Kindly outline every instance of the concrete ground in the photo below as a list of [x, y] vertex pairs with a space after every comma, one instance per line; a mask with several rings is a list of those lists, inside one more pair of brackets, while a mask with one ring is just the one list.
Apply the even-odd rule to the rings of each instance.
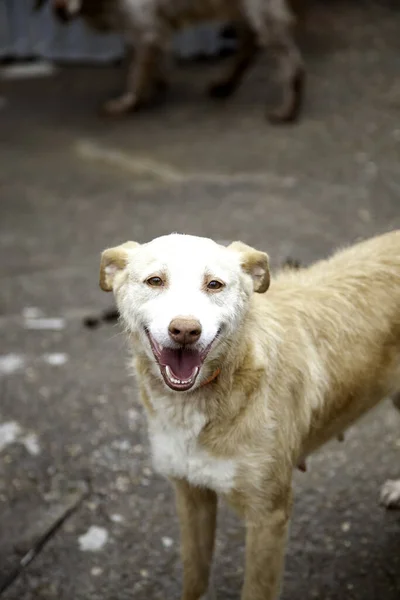
[[[64, 68], [51, 78], [0, 82], [5, 104], [0, 111], [0, 282], [0, 596], [6, 600], [150, 600], [179, 598], [180, 578], [177, 525], [170, 486], [152, 472], [143, 413], [139, 405], [135, 385], [126, 368], [125, 341], [117, 325], [85, 330], [81, 318], [112, 305], [112, 299], [98, 289], [99, 251], [127, 239], [143, 241], [173, 230], [209, 236], [221, 240], [241, 239], [269, 252], [275, 266], [289, 254], [306, 263], [327, 254], [337, 245], [400, 226], [400, 11], [390, 4], [329, 2], [316, 7], [301, 38], [309, 73], [304, 119], [296, 127], [272, 128], [263, 119], [265, 98], [275, 96], [267, 66], [260, 63], [233, 101], [217, 106], [203, 97], [202, 87], [220, 65], [185, 66], [176, 70], [171, 97], [165, 106], [114, 122], [101, 120], [96, 113], [97, 103], [116, 90], [122, 76], [118, 69]], [[295, 473], [296, 500], [282, 600], [398, 600], [400, 596], [400, 513], [384, 511], [378, 504], [378, 488], [387, 478], [400, 476], [400, 420], [387, 403], [349, 431], [344, 443], [333, 442], [310, 460], [308, 474]], [[235, 516], [222, 508], [216, 556], [216, 583], [221, 600], [239, 599], [243, 570], [243, 529]]]

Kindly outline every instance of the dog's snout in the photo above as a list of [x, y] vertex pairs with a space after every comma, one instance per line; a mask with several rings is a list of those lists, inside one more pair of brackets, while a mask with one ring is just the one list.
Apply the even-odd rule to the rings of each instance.
[[171, 339], [180, 344], [185, 345], [192, 344], [198, 341], [201, 335], [202, 330], [200, 322], [197, 319], [184, 317], [177, 317], [170, 322], [168, 330]]

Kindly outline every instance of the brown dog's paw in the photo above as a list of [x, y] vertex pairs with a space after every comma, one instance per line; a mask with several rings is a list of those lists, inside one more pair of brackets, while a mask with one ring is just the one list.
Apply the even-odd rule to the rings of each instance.
[[387, 480], [381, 489], [380, 498], [380, 503], [387, 508], [394, 509], [400, 509], [400, 480]]
[[137, 100], [135, 95], [131, 93], [126, 93], [121, 96], [107, 101], [102, 105], [101, 110], [101, 114], [108, 116], [118, 116], [127, 114], [129, 112], [134, 111], [137, 107]]
[[299, 69], [285, 91], [285, 96], [281, 105], [276, 109], [268, 112], [267, 115], [268, 120], [273, 124], [292, 124], [298, 121], [301, 111], [303, 103], [305, 80], [305, 73], [303, 69]]
[[274, 125], [283, 125], [288, 124], [286, 125], [294, 124], [298, 121], [299, 115], [292, 110], [288, 110], [284, 107], [280, 108], [267, 112], [267, 118], [270, 123]]

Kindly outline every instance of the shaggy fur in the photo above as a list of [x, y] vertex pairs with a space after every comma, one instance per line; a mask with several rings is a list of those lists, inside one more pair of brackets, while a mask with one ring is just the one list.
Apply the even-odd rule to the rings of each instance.
[[235, 24], [238, 35], [239, 49], [233, 62], [225, 76], [209, 88], [210, 95], [215, 98], [225, 98], [231, 95], [239, 86], [245, 73], [254, 62], [260, 48], [266, 48], [274, 54], [278, 64], [278, 73], [282, 86], [283, 99], [278, 108], [269, 113], [270, 120], [276, 123], [294, 121], [298, 117], [302, 102], [304, 83], [304, 71], [302, 58], [293, 37], [293, 16], [287, 0], [35, 0], [37, 8], [50, 1], [57, 17], [64, 21], [81, 16], [93, 27], [100, 30], [115, 30], [125, 34], [127, 41], [135, 49], [129, 69], [125, 91], [121, 96], [106, 103], [103, 108], [107, 114], [114, 115], [137, 109], [155, 91], [165, 90], [166, 84], [163, 61], [172, 33], [184, 27], [207, 20], [228, 21]]
[[[177, 235], [165, 236], [143, 246], [132, 242], [103, 252], [100, 278], [102, 289], [113, 292], [131, 343], [141, 396], [147, 411], [154, 467], [174, 483], [181, 527], [184, 574], [182, 600], [201, 600], [208, 590], [215, 532], [217, 495], [221, 495], [246, 521], [246, 561], [242, 600], [275, 600], [279, 593], [292, 500], [292, 471], [331, 437], [338, 436], [385, 397], [392, 397], [399, 409], [400, 399], [400, 231], [394, 231], [337, 252], [333, 257], [306, 268], [283, 270], [272, 282], [268, 291], [269, 273], [267, 255], [237, 242], [226, 248], [205, 239]], [[162, 373], [151, 343], [172, 344], [168, 337], [168, 321], [173, 316], [187, 315], [198, 320], [203, 332], [193, 348], [209, 348], [195, 381], [188, 391], [174, 391]], [[400, 480], [385, 483], [380, 497], [385, 506], [400, 507]], [[204, 291], [203, 276], [221, 281], [222, 288]], [[217, 368], [221, 373], [207, 383]]]

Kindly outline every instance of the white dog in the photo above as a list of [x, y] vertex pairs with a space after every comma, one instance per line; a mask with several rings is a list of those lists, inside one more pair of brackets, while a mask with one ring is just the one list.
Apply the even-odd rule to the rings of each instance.
[[[237, 241], [226, 248], [208, 239], [173, 234], [142, 245], [130, 242], [102, 253], [100, 284], [104, 290], [113, 292], [132, 347], [141, 396], [147, 411], [154, 466], [174, 483], [181, 526], [184, 575], [182, 600], [199, 600], [207, 592], [215, 532], [217, 493], [223, 496], [246, 520], [246, 566], [242, 600], [274, 600], [279, 592], [287, 532], [292, 502], [291, 484], [293, 468], [304, 463], [306, 457], [332, 437], [337, 436], [385, 397], [400, 399], [400, 230], [355, 245], [306, 269], [283, 271], [270, 286], [268, 256]], [[386, 506], [400, 507], [400, 480], [385, 483], [380, 497]]]

